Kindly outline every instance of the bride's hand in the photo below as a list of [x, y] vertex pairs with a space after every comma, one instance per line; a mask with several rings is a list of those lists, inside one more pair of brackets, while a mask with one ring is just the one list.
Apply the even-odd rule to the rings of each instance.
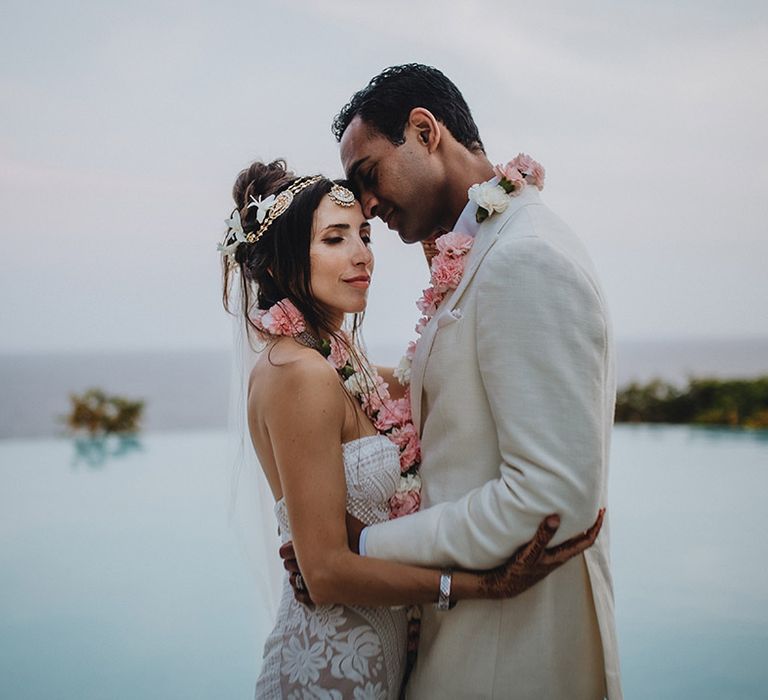
[[495, 599], [510, 598], [523, 592], [537, 583], [572, 558], [580, 554], [593, 545], [600, 531], [604, 519], [605, 509], [601, 509], [594, 524], [586, 531], [554, 547], [546, 548], [548, 544], [554, 536], [560, 524], [559, 516], [551, 515], [543, 520], [532, 540], [518, 549], [507, 562], [494, 569], [478, 573], [482, 597]]
[[298, 563], [292, 541], [288, 541], [279, 547], [279, 555], [283, 561], [283, 566], [285, 570], [289, 572], [289, 582], [293, 590], [295, 599], [302, 604], [312, 607], [313, 602], [304, 582]]

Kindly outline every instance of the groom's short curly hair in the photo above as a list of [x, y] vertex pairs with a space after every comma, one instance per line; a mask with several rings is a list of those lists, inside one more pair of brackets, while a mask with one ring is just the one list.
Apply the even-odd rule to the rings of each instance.
[[335, 118], [332, 125], [332, 132], [339, 142], [351, 121], [357, 116], [396, 145], [403, 145], [405, 127], [411, 111], [418, 106], [428, 109], [450, 132], [455, 139], [471, 151], [485, 151], [477, 127], [467, 104], [458, 88], [440, 71], [435, 68], [420, 64], [413, 63], [389, 67], [373, 78], [366, 87], [355, 93]]

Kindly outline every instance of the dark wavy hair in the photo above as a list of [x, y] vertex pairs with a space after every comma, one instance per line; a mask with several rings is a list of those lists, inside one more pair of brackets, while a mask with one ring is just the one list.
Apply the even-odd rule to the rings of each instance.
[[334, 119], [331, 130], [339, 142], [352, 120], [359, 115], [363, 121], [397, 145], [404, 144], [404, 131], [411, 111], [417, 107], [426, 108], [446, 127], [457, 141], [473, 152], [484, 152], [484, 147], [470, 110], [460, 91], [442, 72], [435, 68], [420, 64], [413, 63], [389, 67], [373, 78], [366, 87], [355, 93]]
[[[252, 314], [258, 309], [265, 310], [287, 297], [303, 315], [309, 329], [317, 336], [331, 335], [346, 346], [345, 340], [332, 325], [332, 313], [313, 297], [311, 290], [310, 258], [309, 254], [314, 214], [324, 196], [329, 193], [335, 182], [325, 177], [298, 192], [287, 210], [274, 221], [256, 244], [242, 243], [236, 250], [234, 268], [223, 258], [223, 306], [229, 313], [242, 315], [248, 337], [264, 339], [265, 335], [253, 321]], [[260, 226], [256, 218], [256, 208], [247, 206], [251, 198], [265, 197], [282, 192], [299, 179], [287, 167], [285, 161], [279, 159], [269, 163], [255, 162], [238, 174], [233, 189], [233, 197], [245, 233], [257, 230]], [[239, 275], [240, 303], [239, 308], [233, 308], [232, 291]], [[353, 338], [356, 337], [363, 314], [354, 314], [352, 328]]]

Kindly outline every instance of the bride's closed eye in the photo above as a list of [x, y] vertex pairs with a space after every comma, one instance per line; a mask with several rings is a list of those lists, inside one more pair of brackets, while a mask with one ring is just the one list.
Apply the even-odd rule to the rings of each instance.
[[[344, 238], [340, 236], [336, 236], [332, 237], [323, 239], [323, 243], [330, 245], [336, 245], [344, 241]], [[363, 242], [366, 246], [370, 246], [372, 242], [371, 236], [362, 234], [360, 237]]]

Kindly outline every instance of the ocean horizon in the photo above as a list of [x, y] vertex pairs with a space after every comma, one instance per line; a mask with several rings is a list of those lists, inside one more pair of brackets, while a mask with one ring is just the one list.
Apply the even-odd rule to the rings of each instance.
[[[233, 361], [231, 351], [223, 349], [182, 350], [111, 351], [38, 354], [0, 354], [0, 439], [55, 436], [66, 433], [63, 417], [69, 410], [69, 394], [83, 392], [92, 387], [146, 402], [142, 430], [217, 429], [228, 425]], [[625, 340], [617, 341], [617, 371], [619, 387], [636, 380], [642, 382], [658, 378], [682, 385], [691, 376], [742, 378], [768, 374], [768, 337], [727, 339]], [[402, 348], [398, 345], [369, 343], [368, 353], [373, 361], [383, 364], [397, 364]]]

